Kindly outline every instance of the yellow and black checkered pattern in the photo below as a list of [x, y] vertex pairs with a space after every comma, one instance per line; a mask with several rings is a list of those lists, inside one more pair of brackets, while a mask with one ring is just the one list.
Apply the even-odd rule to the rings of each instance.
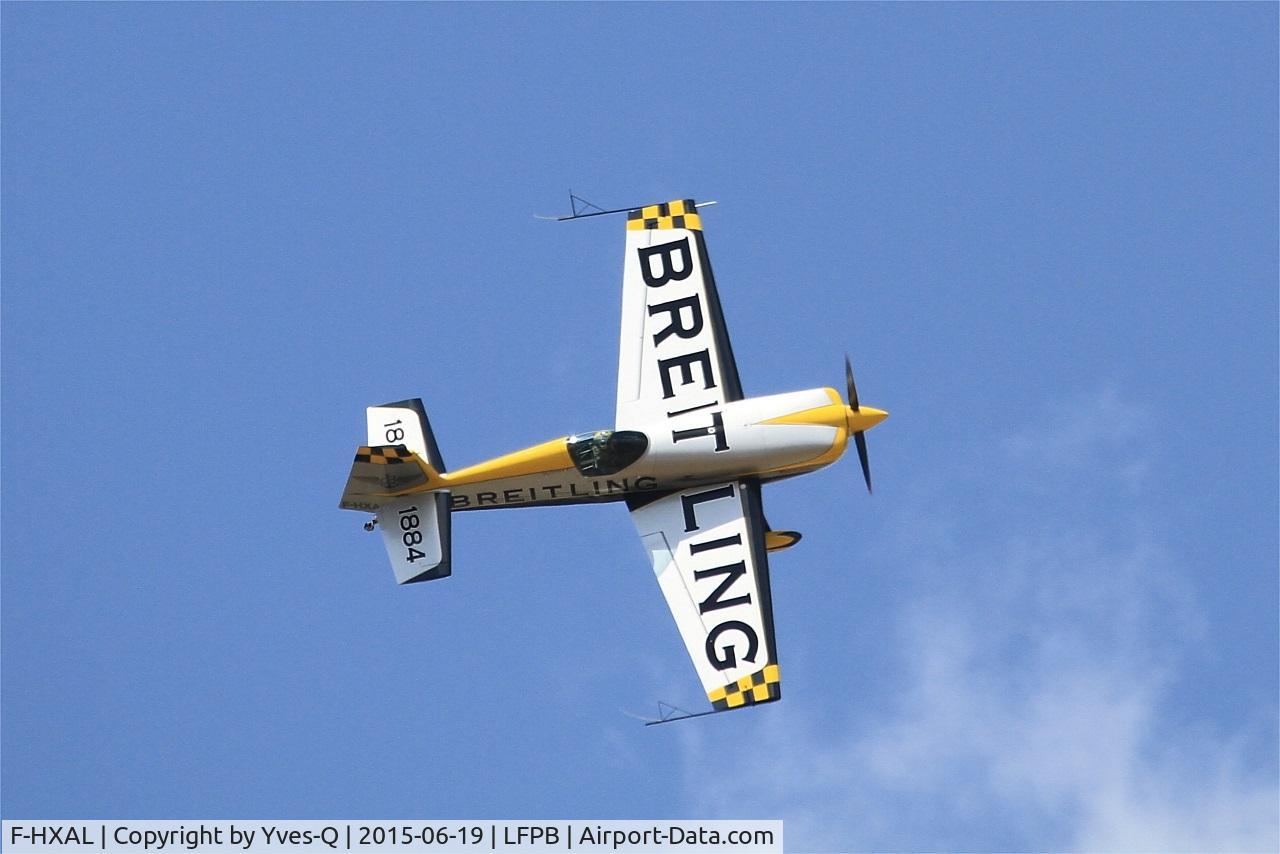
[[412, 452], [404, 445], [396, 445], [392, 446], [378, 446], [374, 447], [362, 446], [358, 448], [355, 457], [355, 461], [377, 464], [403, 464], [412, 458]]
[[655, 205], [650, 205], [638, 210], [633, 210], [628, 213], [627, 230], [668, 229], [680, 229], [701, 230], [700, 218], [696, 211], [696, 206], [694, 200], [686, 199]]
[[709, 692], [708, 697], [714, 708], [719, 711], [780, 699], [780, 678], [778, 665], [771, 664], [753, 674], [742, 677], [736, 682]]

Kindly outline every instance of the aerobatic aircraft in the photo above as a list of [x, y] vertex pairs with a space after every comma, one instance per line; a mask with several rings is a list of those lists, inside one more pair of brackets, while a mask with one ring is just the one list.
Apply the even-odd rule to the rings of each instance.
[[558, 438], [455, 471], [447, 471], [420, 399], [405, 400], [367, 408], [367, 445], [358, 448], [339, 507], [375, 514], [365, 529], [379, 529], [399, 584], [438, 579], [450, 575], [450, 519], [453, 512], [585, 503], [621, 502], [626, 505], [712, 708], [707, 714], [778, 700], [781, 695], [767, 553], [791, 547], [801, 538], [797, 532], [773, 530], [764, 519], [762, 485], [820, 469], [839, 460], [852, 436], [869, 490], [871, 483], [864, 432], [886, 418], [886, 411], [860, 405], [847, 355], [845, 361], [847, 404], [832, 387], [745, 398], [707, 254], [698, 204], [691, 200], [609, 211], [580, 212], [573, 196], [571, 219], [614, 213], [627, 213], [615, 426]]

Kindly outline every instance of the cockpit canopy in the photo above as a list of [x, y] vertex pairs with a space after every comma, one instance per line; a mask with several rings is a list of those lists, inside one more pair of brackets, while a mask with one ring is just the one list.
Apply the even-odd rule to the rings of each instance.
[[572, 435], [568, 440], [568, 451], [578, 471], [587, 477], [612, 475], [636, 462], [644, 453], [648, 446], [647, 436], [643, 432], [631, 430], [603, 430]]

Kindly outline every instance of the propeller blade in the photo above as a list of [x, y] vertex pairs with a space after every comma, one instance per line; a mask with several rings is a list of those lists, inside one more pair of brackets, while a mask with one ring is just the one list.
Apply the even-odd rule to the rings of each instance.
[[847, 397], [849, 405], [856, 412], [860, 407], [853, 373], [848, 355], [846, 353], [845, 358], [845, 368]]
[[854, 438], [866, 485], [869, 493], [872, 493], [871, 477], [866, 442], [863, 432], [859, 431], [854, 434]]

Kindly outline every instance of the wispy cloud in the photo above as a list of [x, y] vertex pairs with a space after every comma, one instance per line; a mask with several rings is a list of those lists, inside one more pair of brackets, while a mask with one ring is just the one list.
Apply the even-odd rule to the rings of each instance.
[[[785, 817], [789, 850], [957, 850], [1272, 851], [1280, 847], [1280, 789], [1275, 778], [1273, 720], [1255, 720], [1257, 729], [1225, 734], [1206, 724], [1191, 723], [1176, 705], [1175, 678], [1206, 629], [1186, 577], [1143, 520], [1142, 494], [1149, 420], [1110, 390], [1065, 411], [1104, 413], [1106, 418], [1058, 418], [1008, 437], [982, 465], [986, 497], [964, 509], [983, 520], [980, 536], [958, 540], [943, 515], [958, 515], [946, 498], [974, 483], [978, 472], [959, 467], [900, 521], [897, 545], [880, 545], [876, 559], [899, 562], [913, 586], [902, 599], [889, 654], [900, 679], [879, 709], [821, 721], [810, 706], [780, 705], [753, 719], [749, 741], [730, 758], [703, 741], [709, 735], [692, 727], [685, 735], [687, 793], [713, 815]], [[1124, 502], [1094, 500], [1123, 492]]]

